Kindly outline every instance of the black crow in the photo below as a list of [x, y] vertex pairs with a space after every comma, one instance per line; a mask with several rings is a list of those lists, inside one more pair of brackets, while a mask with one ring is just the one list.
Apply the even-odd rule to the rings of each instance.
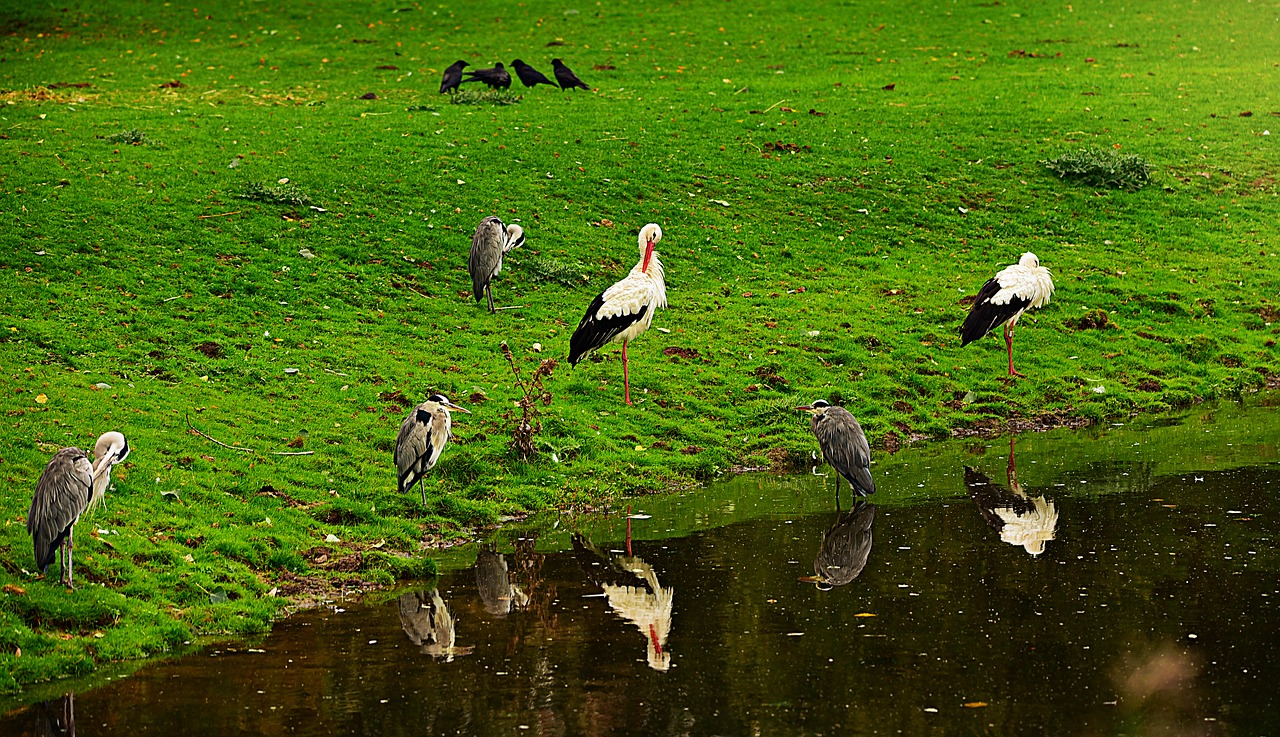
[[591, 88], [574, 74], [559, 58], [554, 58], [552, 63], [556, 80], [562, 89], [579, 88], [590, 90]]
[[512, 64], [520, 81], [527, 87], [533, 87], [539, 84], [544, 84], [552, 86], [558, 86], [541, 73], [519, 59], [515, 59]]
[[493, 89], [509, 89], [511, 82], [511, 77], [502, 63], [498, 61], [492, 69], [481, 69], [470, 72], [466, 72], [467, 78], [461, 81], [465, 83], [475, 81], [480, 81]]
[[468, 66], [467, 62], [459, 59], [444, 70], [440, 90], [441, 94], [452, 91], [457, 89], [460, 83], [464, 67]]

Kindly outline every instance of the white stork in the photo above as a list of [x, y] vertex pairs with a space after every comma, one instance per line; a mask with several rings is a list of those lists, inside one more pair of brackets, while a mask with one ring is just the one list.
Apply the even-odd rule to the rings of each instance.
[[638, 556], [613, 556], [603, 551], [580, 534], [575, 533], [572, 538], [573, 549], [580, 566], [590, 581], [601, 588], [611, 609], [638, 629], [645, 638], [647, 662], [651, 668], [665, 673], [671, 666], [671, 653], [665, 648], [672, 624], [674, 588], [661, 586], [656, 573], [651, 565]]
[[649, 223], [640, 230], [638, 241], [641, 259], [627, 276], [607, 289], [593, 300], [571, 338], [568, 360], [574, 366], [591, 352], [617, 340], [622, 340], [625, 402], [630, 406], [627, 344], [651, 326], [655, 309], [667, 307], [663, 267], [654, 248], [662, 237], [662, 229], [655, 223]]
[[[399, 491], [404, 492], [411, 489], [424, 478], [425, 474], [435, 466], [451, 436], [451, 421], [450, 408], [470, 415], [470, 411], [453, 403], [445, 396], [437, 393], [430, 396], [427, 401], [414, 408], [405, 419], [397, 436], [394, 457], [397, 468]], [[422, 500], [426, 506], [425, 488], [421, 488]]]
[[984, 284], [976, 297], [962, 328], [962, 347], [985, 336], [997, 326], [1003, 324], [1008, 357], [1008, 376], [1024, 377], [1014, 369], [1012, 350], [1014, 326], [1023, 313], [1030, 309], [1038, 308], [1048, 303], [1055, 289], [1049, 269], [1041, 266], [1035, 253], [1025, 252], [1018, 263], [1004, 268]]
[[487, 296], [490, 313], [496, 312], [492, 295], [491, 280], [500, 273], [504, 256], [511, 251], [523, 245], [526, 240], [522, 227], [516, 224], [505, 225], [500, 218], [493, 216], [482, 219], [474, 233], [468, 263], [468, 270], [472, 280], [474, 297], [478, 303], [482, 300], [482, 293]]

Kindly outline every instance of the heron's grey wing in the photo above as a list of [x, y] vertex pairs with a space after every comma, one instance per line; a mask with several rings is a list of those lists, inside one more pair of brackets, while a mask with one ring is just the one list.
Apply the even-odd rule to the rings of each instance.
[[500, 266], [504, 250], [506, 231], [501, 219], [490, 215], [480, 222], [473, 236], [468, 266], [468, 270], [472, 279], [473, 293], [478, 303], [481, 300], [485, 289], [495, 272]]
[[402, 492], [412, 487], [424, 473], [432, 467], [431, 459], [433, 455], [432, 439], [430, 429], [433, 416], [420, 405], [414, 409], [404, 421], [397, 437], [394, 454], [400, 491]]
[[852, 414], [840, 407], [833, 407], [815, 422], [814, 431], [827, 460], [838, 473], [845, 477], [858, 493], [865, 496], [875, 492], [875, 484], [869, 470], [870, 458], [870, 447], [864, 432]]
[[409, 592], [400, 596], [398, 600], [399, 615], [402, 629], [414, 644], [420, 646], [424, 644], [431, 634], [431, 611], [423, 602], [425, 594], [421, 592]]
[[503, 555], [495, 550], [486, 547], [477, 554], [475, 568], [477, 589], [484, 607], [488, 613], [497, 616], [504, 616], [510, 612], [512, 605], [512, 588], [508, 566]]
[[52, 563], [58, 546], [88, 505], [92, 497], [93, 469], [86, 454], [80, 449], [72, 447], [61, 450], [52, 458], [39, 479], [28, 515], [27, 530], [32, 535], [37, 566], [43, 571]]

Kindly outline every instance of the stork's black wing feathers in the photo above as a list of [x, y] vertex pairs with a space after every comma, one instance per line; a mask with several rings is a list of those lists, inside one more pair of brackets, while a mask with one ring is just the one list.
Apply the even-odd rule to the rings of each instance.
[[974, 468], [965, 466], [964, 471], [964, 478], [966, 486], [982, 517], [991, 528], [997, 531], [1001, 530], [1005, 524], [1004, 519], [996, 513], [995, 509], [1012, 509], [1019, 517], [1034, 510], [1034, 502], [1027, 498], [1013, 493], [1006, 488], [990, 481], [989, 477]]
[[644, 305], [637, 313], [597, 319], [596, 314], [605, 302], [603, 291], [592, 302], [571, 338], [568, 361], [574, 366], [587, 354], [604, 346], [629, 327], [643, 318], [649, 309], [649, 305]]
[[572, 540], [574, 555], [584, 573], [593, 584], [602, 587], [606, 585], [629, 586], [642, 589], [654, 593], [649, 583], [639, 576], [614, 564], [613, 560], [580, 534], [574, 533]]
[[997, 279], [993, 278], [985, 283], [975, 299], [961, 330], [962, 347], [983, 337], [996, 327], [1004, 323], [1027, 308], [1031, 303], [1030, 299], [1013, 296], [1008, 303], [999, 305], [992, 304], [991, 301], [1002, 288]]

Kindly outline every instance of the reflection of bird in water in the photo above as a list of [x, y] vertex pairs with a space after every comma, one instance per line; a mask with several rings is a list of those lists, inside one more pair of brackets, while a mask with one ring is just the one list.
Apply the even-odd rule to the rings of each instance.
[[582, 569], [591, 582], [601, 587], [611, 608], [621, 616], [639, 628], [646, 638], [648, 665], [656, 670], [667, 672], [671, 664], [671, 655], [664, 647], [671, 628], [674, 589], [661, 587], [652, 566], [637, 556], [609, 556], [580, 535], [575, 533], [572, 541], [574, 552]]
[[501, 617], [507, 615], [513, 607], [522, 608], [528, 601], [528, 597], [512, 582], [505, 557], [490, 546], [479, 550], [475, 566], [477, 588], [485, 610], [490, 614]]
[[875, 515], [875, 506], [860, 500], [847, 512], [837, 512], [837, 519], [824, 534], [822, 543], [814, 562], [815, 575], [801, 579], [814, 583], [819, 590], [827, 590], [850, 583], [860, 575], [867, 563], [873, 540], [872, 527]]
[[448, 662], [459, 656], [468, 655], [474, 650], [472, 646], [457, 647], [454, 619], [438, 590], [409, 592], [400, 596], [398, 601], [400, 621], [403, 630], [412, 642], [420, 647], [423, 653]]
[[993, 484], [986, 475], [971, 467], [965, 467], [965, 483], [983, 518], [992, 529], [998, 531], [1002, 540], [1010, 544], [1023, 546], [1030, 555], [1037, 556], [1044, 552], [1046, 542], [1054, 539], [1058, 516], [1054, 503], [1041, 496], [1033, 499], [1024, 493], [1016, 478], [1016, 469], [1014, 459], [1014, 440], [1011, 436], [1009, 461], [1007, 469], [1008, 488]]
[[36, 722], [34, 730], [36, 737], [75, 737], [74, 702], [74, 692], [69, 692], [59, 699], [50, 700], [40, 703], [35, 710], [36, 716]]

